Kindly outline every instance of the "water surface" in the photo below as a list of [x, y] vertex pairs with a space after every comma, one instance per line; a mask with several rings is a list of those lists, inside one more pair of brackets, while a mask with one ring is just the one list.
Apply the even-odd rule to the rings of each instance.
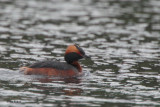
[[[67, 107], [71, 106], [75, 107], [102, 107], [149, 106], [160, 106], [160, 77], [159, 70], [160, 66], [159, 62], [160, 58], [160, 1], [158, 0], [77, 0], [0, 0], [0, 75], [0, 106], [31, 106], [35, 107], [44, 106], [58, 106]], [[92, 58], [88, 60], [80, 60], [81, 64], [85, 73], [84, 77], [63, 79], [42, 77], [38, 76], [30, 76], [19, 73], [19, 67], [29, 65], [32, 63], [46, 59], [50, 59], [62, 61], [64, 60], [63, 56], [67, 46], [74, 43], [79, 44]]]

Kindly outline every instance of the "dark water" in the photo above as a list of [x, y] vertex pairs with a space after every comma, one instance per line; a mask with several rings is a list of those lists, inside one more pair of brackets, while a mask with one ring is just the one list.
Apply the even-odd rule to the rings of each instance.
[[[41, 107], [39, 106], [53, 107], [57, 106], [66, 107], [85, 107], [83, 106], [92, 107], [128, 107], [132, 106], [136, 107], [143, 106], [160, 106], [160, 70], [159, 72], [160, 64], [160, 0], [0, 0], [0, 81], [0, 106], [14, 106], [19, 107], [26, 106]], [[89, 60], [82, 60], [81, 62], [85, 76], [79, 78], [61, 79], [43, 77], [27, 76], [19, 73], [19, 67], [28, 65], [36, 61], [47, 59], [55, 59], [63, 61], [63, 57], [66, 46], [73, 43], [77, 43], [87, 51], [85, 52], [93, 58]]]

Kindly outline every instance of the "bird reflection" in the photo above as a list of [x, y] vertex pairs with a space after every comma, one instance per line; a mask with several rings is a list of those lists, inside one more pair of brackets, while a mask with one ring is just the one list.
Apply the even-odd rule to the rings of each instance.
[[60, 81], [66, 83], [76, 83], [76, 84], [80, 83], [80, 79], [76, 78], [77, 77], [65, 78], [50, 78], [47, 77], [43, 78], [38, 78], [37, 80], [42, 83], [50, 83], [54, 82], [58, 81], [56, 82]]
[[[76, 95], [80, 95], [83, 91], [82, 89], [78, 88], [60, 87], [62, 86], [58, 87], [53, 87], [47, 86], [49, 87], [42, 85], [35, 85], [37, 86], [33, 85], [38, 89], [43, 90], [44, 94], [57, 93], [64, 93], [66, 95], [72, 96]], [[36, 81], [43, 83], [54, 83], [52, 84], [58, 83], [62, 83], [66, 85], [67, 84], [71, 84], [69, 83], [74, 84], [78, 84], [82, 81], [80, 80], [82, 79], [74, 77], [70, 78], [57, 78], [57, 79], [45, 77], [46, 78], [37, 78]]]

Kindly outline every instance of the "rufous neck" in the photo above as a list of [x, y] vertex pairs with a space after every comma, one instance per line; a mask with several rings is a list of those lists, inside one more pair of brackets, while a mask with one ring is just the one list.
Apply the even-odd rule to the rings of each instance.
[[79, 72], [82, 72], [82, 68], [78, 62], [79, 61], [75, 61], [72, 63], [71, 64], [77, 68]]

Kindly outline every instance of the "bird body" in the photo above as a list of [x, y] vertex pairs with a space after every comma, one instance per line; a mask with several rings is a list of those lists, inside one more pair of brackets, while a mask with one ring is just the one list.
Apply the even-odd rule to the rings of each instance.
[[20, 68], [20, 71], [24, 72], [24, 74], [29, 75], [45, 75], [49, 76], [64, 77], [68, 77], [79, 76], [83, 74], [82, 72], [82, 68], [78, 62], [78, 60], [88, 56], [85, 55], [85, 53], [82, 48], [81, 48], [77, 45], [70, 45], [66, 50], [64, 58], [66, 62], [62, 62], [47, 60], [38, 62], [33, 64], [28, 67], [24, 67]]

